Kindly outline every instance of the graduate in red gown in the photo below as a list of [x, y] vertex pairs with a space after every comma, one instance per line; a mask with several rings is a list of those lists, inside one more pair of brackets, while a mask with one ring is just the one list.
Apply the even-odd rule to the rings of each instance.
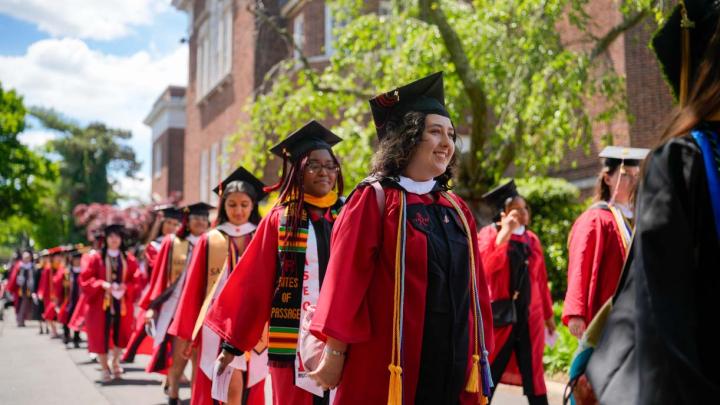
[[200, 238], [209, 229], [209, 211], [214, 206], [201, 202], [189, 205], [183, 208], [183, 223], [177, 234], [165, 236], [159, 250], [155, 263], [152, 281], [139, 303], [140, 308], [145, 311], [145, 320], [152, 330], [153, 347], [150, 361], [146, 368], [147, 372], [167, 373], [167, 387], [168, 403], [171, 405], [180, 403], [178, 397], [181, 378], [188, 360], [183, 354], [189, 342], [166, 333], [175, 314], [177, 306], [187, 275], [187, 267], [191, 260], [193, 250]]
[[562, 321], [579, 340], [587, 326], [600, 309], [615, 293], [632, 235], [633, 217], [632, 197], [640, 171], [639, 165], [648, 153], [647, 149], [617, 147], [607, 147], [599, 154], [604, 160], [604, 167], [599, 175], [594, 204], [583, 213], [575, 222], [570, 233], [568, 243], [568, 285], [563, 308]]
[[[137, 262], [134, 256], [126, 252], [123, 239], [125, 234], [124, 225], [115, 223], [105, 227], [105, 246], [89, 258], [87, 265], [80, 274], [80, 283], [87, 300], [85, 319], [88, 338], [88, 351], [98, 355], [98, 360], [102, 368], [101, 382], [109, 382], [112, 378], [119, 379], [123, 371], [119, 364], [121, 350], [127, 345], [134, 322], [134, 312], [133, 303], [138, 292], [138, 281]], [[112, 351], [112, 370], [108, 360], [108, 351]]]
[[226, 341], [223, 352], [219, 358], [221, 369], [245, 352], [253, 351], [269, 321], [269, 361], [274, 404], [308, 405], [329, 403], [329, 394], [308, 378], [300, 357], [296, 354], [300, 322], [308, 306], [316, 304], [330, 255], [330, 235], [334, 221], [342, 205], [338, 195], [342, 193], [343, 185], [339, 163], [330, 148], [342, 140], [316, 121], [311, 121], [270, 150], [283, 159], [283, 173], [278, 184], [280, 196], [277, 204], [260, 224], [257, 234], [231, 275], [226, 286], [209, 312], [206, 324]]
[[[58, 320], [63, 326], [63, 340], [64, 344], [70, 343], [70, 329], [69, 324], [73, 314], [77, 307], [80, 296], [80, 291], [79, 276], [82, 270], [81, 262], [83, 251], [88, 249], [81, 246], [69, 249], [70, 260], [61, 281], [62, 285], [62, 294], [63, 300], [58, 315]], [[75, 348], [78, 348], [81, 340], [79, 331], [75, 330], [73, 333], [72, 341]]]
[[[87, 311], [87, 298], [81, 286], [79, 293], [79, 297], [72, 315], [70, 318], [68, 325], [70, 329], [76, 332], [84, 331], [85, 327], [85, 315]], [[81, 272], [86, 269], [91, 257], [101, 250], [104, 242], [104, 233], [100, 228], [92, 232], [90, 237], [92, 244], [92, 248], [82, 253], [80, 260], [80, 264]]]
[[492, 385], [487, 355], [493, 350], [492, 319], [488, 290], [477, 245], [477, 233], [472, 213], [461, 198], [448, 191], [455, 160], [455, 130], [445, 106], [442, 73], [437, 73], [370, 100], [380, 144], [374, 159], [372, 175], [351, 194], [333, 229], [331, 243], [332, 249], [326, 276], [310, 329], [313, 333], [328, 341], [320, 365], [311, 375], [324, 388], [338, 387], [334, 404], [486, 404]]
[[57, 319], [57, 314], [62, 298], [60, 295], [62, 292], [62, 278], [65, 272], [64, 259], [62, 253], [62, 247], [59, 246], [48, 250], [51, 257], [48, 266], [44, 267], [40, 280], [37, 294], [39, 299], [43, 301], [44, 309], [42, 315], [43, 319], [47, 322], [50, 329], [51, 338], [59, 338], [56, 321]]
[[500, 213], [496, 222], [481, 229], [478, 238], [486, 278], [490, 287], [490, 295], [493, 305], [495, 349], [490, 356], [492, 376], [496, 384], [503, 383], [522, 386], [530, 404], [548, 404], [544, 378], [543, 357], [545, 345], [545, 329], [550, 335], [556, 331], [542, 247], [537, 235], [526, 228], [530, 222], [530, 212], [525, 199], [518, 194], [513, 180], [482, 196], [487, 204]]
[[[174, 318], [167, 333], [192, 343], [195, 358], [193, 373], [191, 405], [212, 405], [215, 401], [212, 396], [215, 360], [220, 352], [222, 341], [220, 335], [203, 325], [208, 309], [222, 290], [230, 273], [250, 243], [260, 221], [258, 204], [267, 194], [263, 191], [265, 185], [244, 168], [240, 167], [227, 177], [213, 191], [220, 196], [216, 226], [201, 236], [193, 252], [186, 279]], [[264, 377], [249, 388], [245, 381], [247, 373], [233, 373], [226, 402], [233, 405], [243, 403], [257, 405], [264, 404]], [[259, 361], [251, 362], [250, 367], [259, 367], [260, 374], [264, 368], [266, 374], [267, 366]], [[238, 361], [237, 368], [247, 369], [248, 364]]]
[[33, 257], [33, 253], [31, 249], [27, 248], [21, 252], [21, 260], [17, 262], [11, 273], [8, 283], [7, 290], [14, 295], [14, 305], [16, 313], [16, 321], [18, 327], [25, 327], [25, 321], [31, 318], [32, 313], [33, 301], [32, 296], [35, 289], [34, 271], [35, 265]]
[[[168, 235], [175, 234], [178, 230], [183, 219], [183, 215], [180, 209], [174, 205], [170, 204], [166, 204], [153, 208], [156, 215], [156, 219], [151, 229], [150, 234], [159, 236], [153, 238], [145, 247], [144, 251], [145, 267], [145, 273], [142, 280], [142, 287], [144, 288], [153, 280], [153, 267], [161, 244], [164, 238]], [[140, 326], [142, 326], [142, 318], [138, 320], [141, 321]]]

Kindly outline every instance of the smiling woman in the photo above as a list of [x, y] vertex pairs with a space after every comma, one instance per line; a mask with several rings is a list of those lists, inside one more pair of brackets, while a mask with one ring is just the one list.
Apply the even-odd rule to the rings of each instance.
[[[446, 404], [476, 404], [490, 395], [490, 377], [486, 355], [492, 348], [491, 319], [488, 293], [478, 253], [474, 218], [462, 199], [449, 192], [455, 158], [455, 130], [444, 104], [442, 73], [437, 73], [370, 100], [380, 145], [374, 159], [372, 176], [364, 181], [351, 195], [333, 230], [332, 249], [326, 277], [310, 330], [327, 342], [326, 354], [312, 376], [322, 388], [337, 387], [336, 403], [351, 404], [383, 403]], [[390, 300], [394, 303], [392, 312], [387, 308]]]

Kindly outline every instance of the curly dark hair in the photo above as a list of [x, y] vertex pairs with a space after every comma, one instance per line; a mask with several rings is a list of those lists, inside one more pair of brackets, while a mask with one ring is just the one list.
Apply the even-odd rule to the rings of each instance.
[[[402, 118], [387, 122], [387, 134], [380, 142], [378, 151], [373, 155], [371, 175], [379, 179], [388, 178], [398, 178], [408, 165], [414, 152], [421, 141], [425, 126], [425, 121], [428, 114], [424, 113], [411, 111], [402, 116]], [[435, 178], [442, 190], [446, 191], [452, 188], [449, 183], [453, 177], [458, 154], [454, 153], [444, 173]], [[453, 135], [453, 143], [457, 136]]]

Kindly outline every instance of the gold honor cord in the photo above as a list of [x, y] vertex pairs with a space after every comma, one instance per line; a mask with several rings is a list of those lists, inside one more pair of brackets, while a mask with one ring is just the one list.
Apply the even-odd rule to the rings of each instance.
[[680, 105], [685, 107], [688, 97], [691, 64], [690, 57], [690, 29], [695, 28], [695, 23], [689, 19], [686, 5], [684, 0], [680, 0], [679, 5], [681, 9], [681, 33], [682, 55], [680, 78]]
[[405, 228], [406, 214], [406, 196], [404, 191], [400, 191], [400, 205], [398, 227], [396, 244], [394, 288], [393, 325], [391, 361], [388, 367], [390, 374], [388, 400], [388, 405], [402, 405], [402, 377], [401, 356], [402, 340], [401, 329], [403, 304], [402, 301], [402, 292], [404, 281], [403, 273], [404, 263]]

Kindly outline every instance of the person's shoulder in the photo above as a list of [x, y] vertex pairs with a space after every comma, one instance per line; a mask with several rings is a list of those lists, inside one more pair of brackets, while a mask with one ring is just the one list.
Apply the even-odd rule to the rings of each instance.
[[597, 223], [601, 223], [612, 222], [614, 219], [612, 212], [607, 207], [607, 203], [601, 201], [593, 204], [584, 211], [575, 221], [574, 226], [581, 226], [589, 224]]

